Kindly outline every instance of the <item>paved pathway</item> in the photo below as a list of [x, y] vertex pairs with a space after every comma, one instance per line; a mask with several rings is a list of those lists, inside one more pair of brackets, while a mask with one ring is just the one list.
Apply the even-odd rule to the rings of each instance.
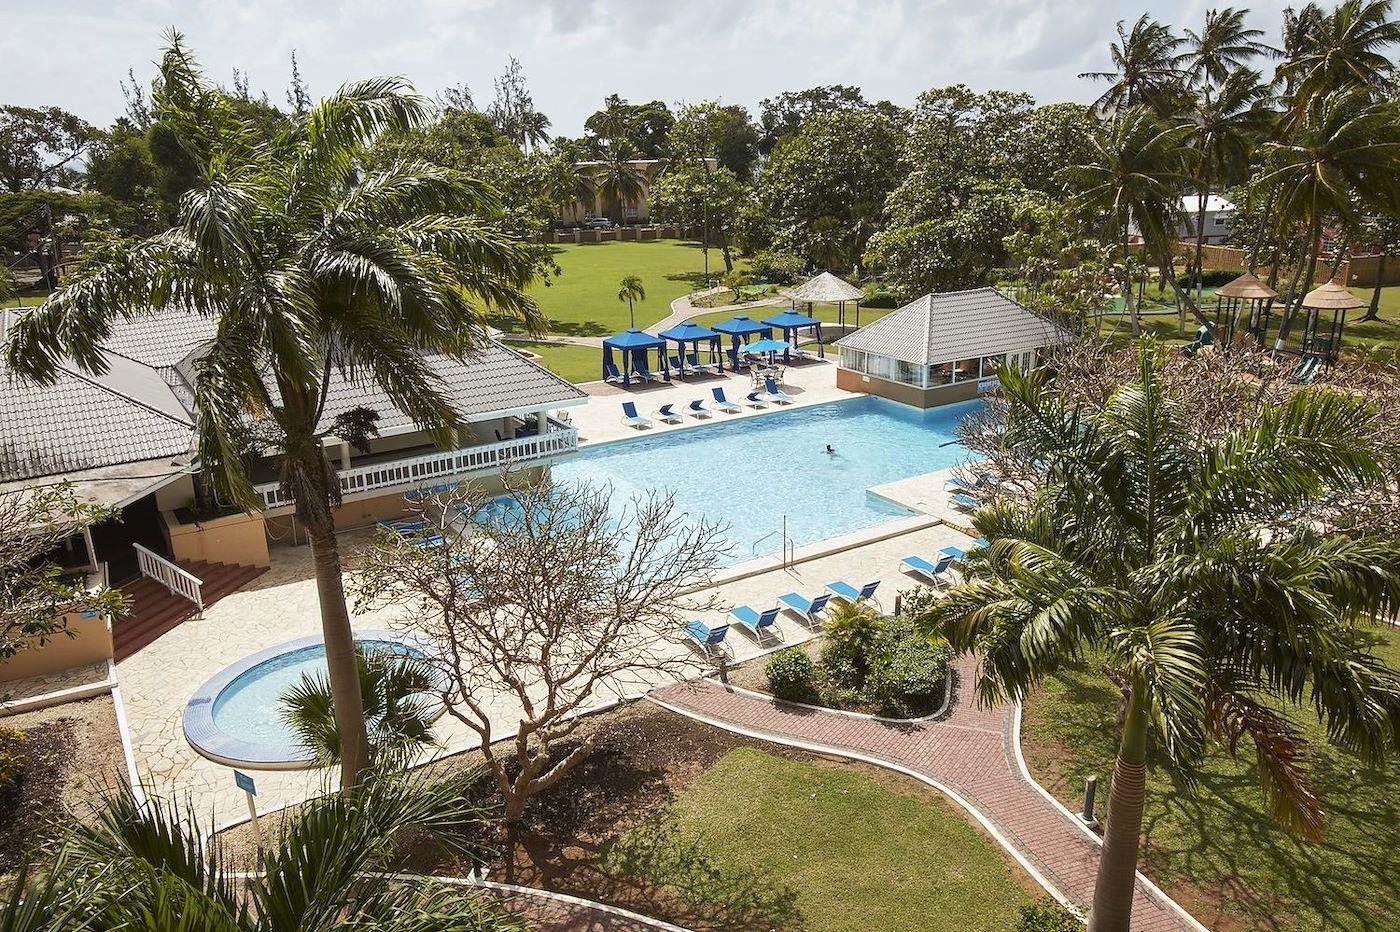
[[[712, 680], [691, 681], [662, 688], [651, 695], [653, 700], [676, 711], [779, 743], [797, 744], [838, 756], [854, 756], [929, 778], [978, 815], [1023, 864], [1084, 910], [1092, 897], [1099, 846], [1023, 777], [1017, 759], [1014, 708], [980, 709], [969, 686], [975, 671], [975, 660], [964, 657], [956, 666], [954, 701], [948, 713], [936, 722], [896, 723], [848, 716], [783, 703], [728, 688]], [[1151, 891], [1140, 874], [1132, 927], [1137, 932], [1170, 932], [1203, 928], [1187, 921], [1162, 894]]]
[[531, 932], [656, 932], [660, 930], [673, 930], [679, 927], [623, 911], [607, 909], [582, 900], [567, 901], [545, 893], [522, 888], [507, 891], [495, 891], [509, 910], [526, 919]]

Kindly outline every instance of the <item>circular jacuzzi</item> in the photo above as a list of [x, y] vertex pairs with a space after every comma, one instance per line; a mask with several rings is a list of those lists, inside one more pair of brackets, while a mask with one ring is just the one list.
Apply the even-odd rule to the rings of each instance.
[[[297, 639], [255, 653], [221, 671], [198, 689], [188, 702], [183, 717], [183, 731], [188, 742], [201, 755], [220, 764], [257, 769], [301, 769], [312, 765], [312, 752], [299, 742], [282, 718], [280, 700], [289, 688], [300, 682], [303, 674], [325, 672], [325, 650], [322, 638], [318, 635]], [[355, 631], [355, 643], [368, 650], [384, 650], [424, 657], [432, 653], [427, 645], [395, 632], [384, 630]]]

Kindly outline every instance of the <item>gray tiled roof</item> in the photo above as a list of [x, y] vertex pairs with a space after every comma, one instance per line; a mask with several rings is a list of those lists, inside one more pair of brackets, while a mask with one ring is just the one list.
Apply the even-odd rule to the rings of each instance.
[[217, 321], [201, 315], [180, 311], [161, 311], [142, 314], [131, 319], [113, 322], [111, 335], [103, 344], [108, 350], [157, 369], [171, 368], [183, 359], [194, 346], [213, 338], [217, 329]]
[[1023, 352], [1067, 341], [1071, 336], [1054, 324], [1040, 317], [991, 288], [928, 294], [837, 341], [837, 345], [920, 364], [941, 363], [984, 356]]

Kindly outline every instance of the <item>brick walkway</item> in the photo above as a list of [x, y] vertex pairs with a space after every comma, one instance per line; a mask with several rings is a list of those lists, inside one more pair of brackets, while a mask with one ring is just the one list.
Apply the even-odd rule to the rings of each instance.
[[[1021, 862], [1082, 909], [1092, 900], [1099, 848], [1086, 834], [1023, 778], [1016, 759], [1014, 713], [1012, 706], [989, 710], [977, 708], [972, 690], [957, 687], [971, 682], [976, 662], [966, 657], [956, 664], [954, 699], [949, 712], [936, 722], [896, 723], [847, 716], [782, 703], [731, 690], [711, 680], [690, 681], [659, 689], [650, 696], [660, 705], [779, 743], [808, 745], [839, 757], [853, 755], [929, 778], [979, 815]], [[1161, 894], [1152, 892], [1139, 874], [1132, 929], [1142, 932], [1173, 932], [1202, 928], [1188, 923]]]

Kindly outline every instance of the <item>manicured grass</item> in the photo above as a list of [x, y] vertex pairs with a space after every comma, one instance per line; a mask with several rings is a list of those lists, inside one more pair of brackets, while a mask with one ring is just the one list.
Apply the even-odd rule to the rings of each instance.
[[[707, 890], [718, 898], [737, 885], [754, 884], [743, 893], [745, 901], [767, 904], [770, 924], [821, 932], [835, 930], [998, 932], [1014, 927], [1020, 907], [1033, 901], [1016, 866], [941, 798], [896, 789], [855, 769], [792, 762], [755, 749], [734, 749], [723, 756], [676, 800], [669, 814], [676, 828], [666, 844], [686, 855], [646, 859], [656, 867], [650, 879], [671, 886], [684, 896]], [[656, 824], [645, 823], [624, 836], [623, 845]], [[722, 876], [707, 875], [708, 884], [697, 879], [715, 869]], [[797, 923], [783, 909], [801, 912]]]
[[[1248, 741], [1243, 741], [1238, 762], [1217, 748], [1208, 753], [1195, 788], [1173, 781], [1173, 771], [1154, 755], [1149, 772], [1144, 863], [1149, 874], [1210, 928], [1226, 930], [1400, 930], [1400, 871], [1395, 870], [1395, 852], [1400, 849], [1400, 760], [1378, 770], [1368, 769], [1354, 755], [1325, 744], [1323, 729], [1305, 712], [1299, 716], [1310, 744], [1311, 774], [1328, 814], [1323, 840], [1313, 843], [1276, 826], [1267, 815]], [[1073, 810], [1079, 806], [1085, 777], [1110, 775], [1115, 754], [1117, 693], [1093, 662], [1051, 678], [1027, 708], [1023, 720], [1023, 747], [1032, 773]], [[1400, 666], [1400, 630], [1363, 627], [1361, 636], [1376, 639], [1376, 652], [1392, 667]]]
[[[698, 243], [670, 240], [643, 242], [612, 242], [592, 244], [570, 244], [555, 246], [554, 258], [562, 270], [548, 285], [538, 284], [530, 291], [548, 320], [549, 332], [577, 336], [607, 336], [629, 327], [628, 304], [617, 299], [620, 280], [629, 274], [641, 277], [647, 297], [635, 305], [637, 327], [645, 327], [669, 315], [671, 300], [701, 287], [704, 267], [702, 251]], [[711, 273], [717, 275], [724, 269], [716, 249], [711, 251]], [[507, 331], [519, 331], [519, 323], [506, 318], [492, 323]]]
[[601, 350], [595, 347], [567, 344], [510, 341], [506, 345], [512, 348], [532, 352], [541, 357], [540, 361], [544, 366], [573, 384], [599, 380], [601, 376]]

